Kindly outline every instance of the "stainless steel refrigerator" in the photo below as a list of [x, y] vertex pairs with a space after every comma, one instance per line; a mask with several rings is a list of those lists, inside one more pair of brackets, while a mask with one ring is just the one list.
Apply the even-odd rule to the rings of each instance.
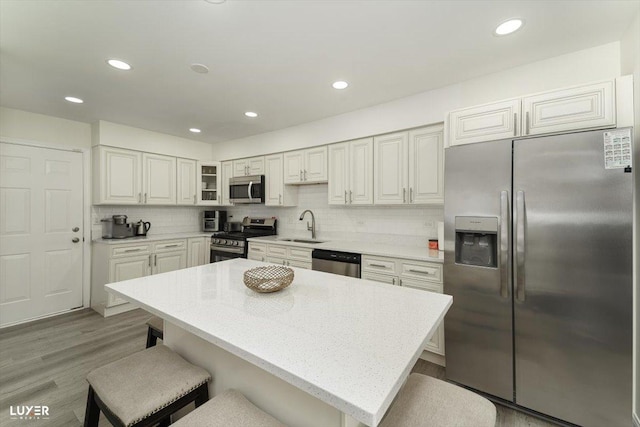
[[444, 293], [453, 295], [453, 304], [445, 319], [446, 376], [449, 380], [539, 413], [582, 426], [631, 426], [632, 366], [632, 176], [629, 169], [606, 169], [603, 147], [604, 131], [590, 131], [565, 135], [472, 144], [447, 148], [445, 159], [445, 236]]

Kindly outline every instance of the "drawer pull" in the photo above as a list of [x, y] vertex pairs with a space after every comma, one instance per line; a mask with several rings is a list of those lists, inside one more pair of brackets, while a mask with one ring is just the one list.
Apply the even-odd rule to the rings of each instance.
[[142, 250], [139, 248], [135, 249], [126, 249], [122, 252], [137, 252]]
[[369, 265], [373, 267], [386, 268], [388, 267], [386, 266], [381, 264], [377, 264], [371, 263]]
[[430, 275], [436, 274], [432, 271], [425, 271], [421, 270], [409, 269], [408, 271], [414, 273], [416, 273]]
[[164, 248], [177, 247], [181, 245], [179, 244], [171, 244], [169, 245], [165, 245], [163, 246]]

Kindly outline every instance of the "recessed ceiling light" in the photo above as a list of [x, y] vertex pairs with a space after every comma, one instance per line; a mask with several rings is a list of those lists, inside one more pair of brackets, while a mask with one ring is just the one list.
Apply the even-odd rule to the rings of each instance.
[[332, 88], [340, 90], [344, 89], [348, 87], [348, 83], [344, 81], [337, 81], [332, 84]]
[[190, 65], [191, 70], [197, 73], [204, 74], [208, 73], [209, 72], [209, 68], [206, 65], [197, 63], [194, 63]]
[[225, 2], [227, 0], [203, 0], [206, 2], [212, 4], [221, 4]]
[[494, 34], [499, 36], [511, 34], [519, 29], [523, 26], [524, 22], [523, 20], [517, 18], [511, 19], [504, 22], [499, 25], [495, 30]]
[[190, 128], [189, 131], [193, 133], [201, 133], [201, 130], [197, 128]]
[[66, 99], [65, 100], [69, 101], [68, 102], [80, 104], [84, 102], [82, 99], [76, 97], [68, 96], [64, 98]]
[[245, 112], [245, 116], [252, 118], [254, 118], [258, 116], [258, 114], [254, 112], [248, 111], [249, 112]]
[[122, 70], [130, 70], [133, 68], [129, 64], [123, 61], [115, 59], [108, 59], [106, 62], [111, 66], [117, 69]]

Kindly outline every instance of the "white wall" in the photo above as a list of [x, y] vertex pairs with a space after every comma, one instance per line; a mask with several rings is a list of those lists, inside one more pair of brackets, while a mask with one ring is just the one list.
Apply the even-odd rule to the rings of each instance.
[[621, 70], [623, 74], [633, 74], [634, 80], [634, 121], [636, 125], [634, 135], [635, 188], [634, 195], [634, 248], [636, 256], [634, 258], [634, 371], [634, 388], [633, 409], [636, 425], [640, 427], [640, 419], [639, 415], [640, 409], [640, 353], [639, 349], [640, 339], [640, 316], [637, 311], [640, 306], [640, 278], [638, 272], [638, 254], [640, 254], [640, 240], [638, 234], [640, 223], [639, 215], [640, 201], [640, 174], [638, 170], [640, 163], [640, 39], [640, 10], [634, 21], [626, 31], [621, 41]]
[[4, 107], [0, 107], [0, 135], [3, 139], [20, 140], [60, 146], [67, 146], [81, 148], [89, 148], [91, 145], [91, 128], [89, 124], [80, 122], [63, 119]]
[[443, 206], [430, 207], [406, 206], [401, 207], [393, 206], [384, 207], [360, 206], [328, 206], [328, 184], [301, 185], [298, 190], [298, 206], [285, 208], [260, 205], [248, 205], [226, 208], [229, 215], [233, 215], [232, 221], [241, 221], [244, 216], [270, 217], [274, 216], [278, 218], [278, 235], [311, 237], [311, 232], [307, 230], [306, 223], [312, 219], [308, 213], [301, 222], [298, 217], [306, 209], [311, 209], [315, 215], [317, 238], [321, 240], [344, 240], [410, 246], [427, 246], [429, 238], [437, 238], [437, 221], [443, 221]]
[[201, 160], [212, 160], [211, 145], [206, 143], [146, 130], [104, 121], [100, 121], [92, 124], [92, 131], [93, 145], [106, 145], [179, 157]]
[[442, 88], [422, 93], [383, 104], [281, 130], [241, 139], [218, 143], [213, 146], [213, 156], [217, 161], [283, 151], [336, 142], [436, 123], [444, 121], [446, 112], [462, 107], [588, 82], [620, 77], [620, 42], [615, 42], [604, 45], [536, 62]]

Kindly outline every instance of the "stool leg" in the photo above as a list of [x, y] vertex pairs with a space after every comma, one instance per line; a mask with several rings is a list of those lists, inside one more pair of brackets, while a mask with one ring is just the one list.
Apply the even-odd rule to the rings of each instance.
[[157, 337], [154, 335], [151, 327], [149, 327], [148, 330], [147, 337], [146, 348], [149, 348], [155, 346], [157, 342]]
[[92, 387], [89, 386], [84, 422], [84, 427], [97, 427], [99, 420], [100, 410], [97, 403], [95, 399], [95, 393]]
[[207, 402], [209, 398], [208, 391], [208, 387], [207, 383], [205, 383], [198, 388], [198, 394], [195, 399], [195, 406], [196, 408]]

